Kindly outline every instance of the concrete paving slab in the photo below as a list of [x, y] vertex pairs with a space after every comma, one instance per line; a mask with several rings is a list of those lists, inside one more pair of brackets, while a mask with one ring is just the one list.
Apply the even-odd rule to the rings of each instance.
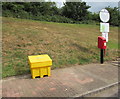
[[50, 77], [46, 77], [42, 78], [31, 79], [31, 75], [17, 76], [6, 78], [2, 80], [2, 96], [5, 97], [73, 97], [84, 94], [85, 93], [108, 85], [114, 83], [118, 82], [118, 66], [114, 66], [113, 64], [109, 63], [105, 63], [104, 65], [96, 64], [80, 65], [76, 65], [71, 67], [53, 70], [52, 71], [51, 70], [52, 74]]
[[[118, 92], [119, 88], [118, 90], [118, 85], [111, 87], [105, 90], [94, 93], [86, 96], [87, 97], [118, 97]], [[120, 93], [119, 92], [119, 94], [120, 94]]]

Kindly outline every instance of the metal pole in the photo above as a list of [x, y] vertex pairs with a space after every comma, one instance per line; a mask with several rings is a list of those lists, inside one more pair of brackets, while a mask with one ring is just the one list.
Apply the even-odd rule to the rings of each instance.
[[104, 60], [104, 54], [103, 56], [104, 52], [104, 49], [101, 49], [100, 60], [101, 64], [103, 64]]

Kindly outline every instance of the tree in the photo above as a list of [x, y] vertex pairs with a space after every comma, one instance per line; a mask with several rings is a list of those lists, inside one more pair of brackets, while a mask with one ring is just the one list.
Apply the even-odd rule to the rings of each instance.
[[92, 13], [92, 20], [100, 22], [100, 20], [99, 13]]
[[86, 17], [88, 13], [87, 9], [91, 7], [89, 6], [88, 5], [87, 7], [86, 2], [65, 2], [63, 7], [62, 10], [62, 15], [66, 17], [71, 18], [77, 21], [86, 20]]
[[119, 21], [120, 18], [119, 9], [120, 8], [116, 7], [112, 8], [108, 6], [109, 7], [104, 8], [108, 10], [110, 14], [110, 18], [109, 22], [110, 24], [115, 26], [119, 26], [120, 19]]

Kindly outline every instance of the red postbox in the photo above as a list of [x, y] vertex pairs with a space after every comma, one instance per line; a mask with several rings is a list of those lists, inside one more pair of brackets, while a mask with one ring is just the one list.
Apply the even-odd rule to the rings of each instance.
[[98, 36], [98, 48], [102, 49], [106, 49], [106, 39], [104, 37]]

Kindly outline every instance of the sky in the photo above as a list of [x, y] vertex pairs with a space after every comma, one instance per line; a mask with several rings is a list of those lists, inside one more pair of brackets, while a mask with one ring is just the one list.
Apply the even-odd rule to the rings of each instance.
[[[81, 0], [84, 1], [88, 4], [87, 5], [91, 6], [91, 8], [87, 9], [91, 12], [98, 12], [103, 8], [110, 6], [111, 7], [118, 7], [118, 3], [120, 0]], [[63, 2], [67, 1], [65, 0], [50, 0], [53, 1], [57, 2], [57, 6], [60, 7], [64, 6], [63, 5]], [[75, 0], [72, 1], [74, 2]]]
[[99, 12], [101, 9], [109, 6], [113, 8], [114, 7], [118, 7], [118, 2], [87, 2], [87, 5], [91, 6], [91, 8], [89, 8], [89, 11], [94, 12]]

